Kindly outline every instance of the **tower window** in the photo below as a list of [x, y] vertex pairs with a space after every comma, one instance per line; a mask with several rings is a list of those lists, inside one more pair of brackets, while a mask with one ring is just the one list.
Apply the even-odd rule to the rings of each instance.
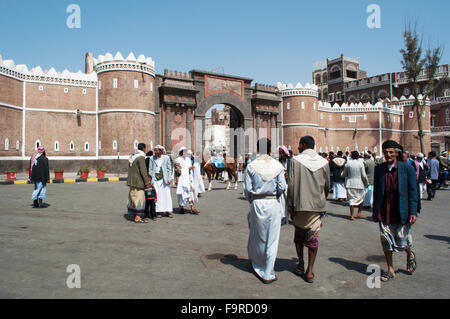
[[37, 150], [37, 149], [41, 144], [40, 140], [36, 140], [35, 145], [35, 150]]
[[117, 150], [117, 145], [118, 147], [117, 142], [115, 139], [113, 142], [113, 150]]
[[59, 143], [60, 142], [56, 141], [55, 140], [54, 147], [55, 152], [58, 152], [59, 150]]
[[118, 86], [118, 79], [113, 79], [113, 88], [117, 88]]
[[134, 80], [134, 87], [136, 90], [139, 86], [139, 81], [138, 80]]
[[44, 88], [41, 84], [39, 87], [39, 91], [43, 91], [44, 89]]
[[68, 88], [64, 88], [64, 93], [66, 93], [66, 95], [69, 91], [69, 89]]
[[90, 151], [89, 150], [89, 144], [87, 141], [84, 146], [85, 153], [86, 152]]
[[20, 141], [17, 141], [16, 144], [16, 150], [19, 150], [20, 148]]
[[410, 111], [409, 114], [409, 118], [413, 118], [414, 115], [412, 111]]
[[82, 92], [83, 95], [86, 95], [87, 91], [86, 89], [83, 89]]
[[9, 150], [9, 140], [7, 137], [5, 140], [5, 148], [4, 148], [6, 151]]
[[98, 89], [101, 90], [102, 88], [102, 83], [100, 80], [98, 83]]
[[74, 143], [72, 140], [69, 145], [69, 150], [72, 151], [74, 150]]
[[154, 83], [150, 82], [150, 91], [153, 91], [153, 84]]

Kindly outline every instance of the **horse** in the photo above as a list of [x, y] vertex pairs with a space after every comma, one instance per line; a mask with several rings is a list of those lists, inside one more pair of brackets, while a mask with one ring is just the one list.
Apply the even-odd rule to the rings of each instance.
[[216, 173], [220, 173], [225, 170], [228, 174], [229, 179], [226, 190], [229, 190], [231, 186], [231, 180], [233, 176], [235, 185], [234, 189], [237, 190], [237, 177], [236, 173], [237, 163], [237, 159], [225, 158], [224, 161], [225, 162], [225, 166], [223, 169], [219, 169], [215, 167], [213, 167], [212, 162], [211, 160], [205, 161], [205, 159], [203, 159], [203, 167], [208, 177], [209, 183], [208, 191], [212, 191], [212, 180], [216, 174]]

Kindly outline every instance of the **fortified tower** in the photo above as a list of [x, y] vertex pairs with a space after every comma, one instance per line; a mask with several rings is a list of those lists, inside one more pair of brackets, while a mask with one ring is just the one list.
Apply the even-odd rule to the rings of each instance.
[[294, 89], [293, 84], [283, 84], [279, 82], [277, 85], [281, 93], [283, 102], [282, 110], [283, 130], [283, 144], [291, 147], [294, 153], [298, 153], [297, 149], [299, 141], [302, 136], [309, 135], [314, 137], [317, 143], [317, 138], [319, 134], [318, 90], [318, 86], [307, 83], [304, 87], [299, 82]]
[[137, 147], [137, 143], [144, 142], [148, 149], [153, 146], [155, 139], [155, 64], [151, 58], [140, 55], [137, 59], [132, 52], [125, 59], [118, 51], [114, 57], [109, 52], [105, 55], [99, 55], [97, 59], [93, 59], [93, 70], [98, 74], [98, 110], [99, 132], [99, 156], [117, 156], [118, 150], [123, 154], [132, 154]]
[[[404, 149], [409, 151], [410, 153], [415, 154], [421, 152], [420, 146], [420, 142], [418, 138], [418, 132], [419, 128], [417, 116], [417, 112], [413, 106], [415, 99], [412, 94], [407, 101], [403, 96], [400, 100], [400, 104], [403, 105], [403, 117], [404, 124], [401, 144], [403, 145]], [[431, 134], [430, 101], [428, 100], [423, 100], [423, 97], [420, 93], [417, 98], [420, 102], [425, 104], [424, 111], [420, 114], [421, 118], [422, 128], [424, 135], [423, 139], [425, 155], [431, 150]]]

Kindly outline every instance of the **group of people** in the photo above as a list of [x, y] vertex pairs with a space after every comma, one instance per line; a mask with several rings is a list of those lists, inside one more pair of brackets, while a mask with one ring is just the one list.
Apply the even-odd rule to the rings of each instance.
[[[258, 156], [247, 165], [244, 183], [244, 192], [251, 205], [248, 217], [249, 228], [248, 254], [254, 272], [263, 283], [268, 284], [277, 280], [274, 270], [282, 221], [289, 214], [295, 227], [294, 240], [299, 261], [293, 272], [301, 276], [306, 282], [313, 283], [315, 275], [313, 269], [319, 246], [318, 235], [322, 226], [322, 219], [326, 214], [326, 201], [333, 182], [333, 198], [344, 200], [349, 198], [352, 221], [354, 208], [358, 207], [357, 217], [361, 217], [361, 209], [364, 202], [372, 207], [372, 220], [379, 224], [381, 245], [384, 252], [388, 270], [382, 273], [381, 281], [387, 281], [396, 278], [392, 256], [393, 252], [405, 251], [407, 256], [406, 270], [410, 275], [417, 269], [416, 255], [412, 250], [412, 226], [416, 221], [420, 208], [419, 180], [415, 165], [408, 164], [403, 147], [395, 141], [389, 140], [382, 144], [384, 159], [379, 159], [369, 152], [364, 152], [363, 157], [355, 150], [348, 159], [340, 152], [330, 158], [314, 152], [315, 142], [312, 136], [303, 136], [299, 142], [299, 155], [293, 157], [284, 145], [279, 147], [279, 162], [270, 156], [271, 141], [266, 138], [259, 140], [257, 144]], [[308, 250], [308, 262], [305, 269], [304, 248]], [[421, 165], [419, 153], [416, 158], [420, 168], [425, 169]], [[429, 154], [429, 163], [433, 163], [433, 155]]]
[[180, 212], [183, 214], [187, 212], [186, 205], [190, 205], [189, 213], [196, 215], [200, 213], [194, 206], [198, 201], [198, 195], [205, 191], [201, 175], [199, 162], [195, 161], [191, 151], [183, 147], [178, 152], [178, 157], [172, 162], [171, 158], [165, 154], [165, 148], [160, 145], [155, 146], [153, 151], [146, 153], [146, 144], [140, 143], [136, 152], [130, 157], [129, 162], [127, 185], [129, 186], [128, 209], [134, 216], [134, 223], [148, 223], [150, 220], [157, 221], [158, 218], [165, 217], [173, 218], [173, 204], [170, 189], [175, 182], [177, 196]]

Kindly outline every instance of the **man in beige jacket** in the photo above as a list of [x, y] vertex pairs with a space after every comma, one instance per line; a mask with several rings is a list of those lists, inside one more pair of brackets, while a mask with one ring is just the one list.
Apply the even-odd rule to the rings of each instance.
[[[298, 264], [294, 271], [297, 274], [303, 277], [307, 282], [312, 283], [314, 278], [313, 268], [318, 249], [318, 234], [322, 224], [321, 218], [325, 211], [327, 195], [330, 187], [330, 174], [328, 162], [314, 151], [315, 141], [311, 136], [305, 136], [300, 139], [298, 150], [299, 149], [300, 154], [292, 158], [289, 164], [288, 175], [288, 185], [287, 204], [290, 213], [294, 221], [295, 229], [295, 236], [294, 240], [299, 260]], [[308, 266], [305, 272], [303, 254], [303, 247], [308, 247]]]
[[149, 176], [148, 175], [145, 161], [145, 157], [146, 145], [143, 143], [138, 144], [138, 145], [138, 150], [130, 157], [129, 162], [127, 185], [131, 189], [129, 190], [128, 205], [128, 211], [135, 215], [134, 222], [137, 223], [147, 223], [149, 220], [143, 220], [140, 215], [144, 215], [146, 200], [145, 195], [145, 191], [146, 186], [150, 184]]

